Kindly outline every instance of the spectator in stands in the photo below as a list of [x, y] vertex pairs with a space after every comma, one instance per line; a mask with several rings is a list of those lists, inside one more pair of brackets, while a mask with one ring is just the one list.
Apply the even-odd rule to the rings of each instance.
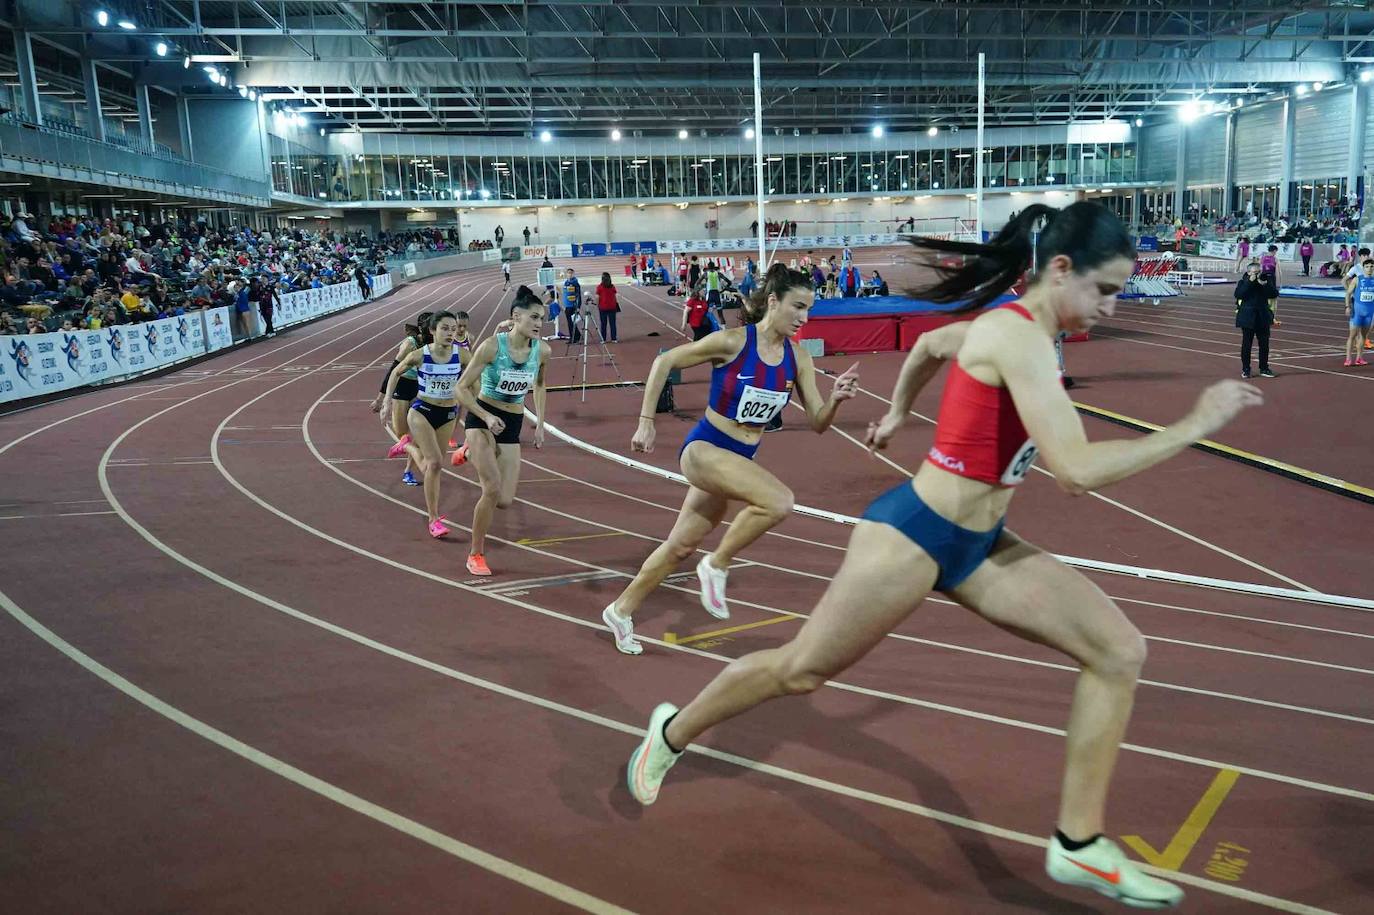
[[525, 246], [529, 246], [531, 238], [531, 229], [526, 225], [523, 229], [523, 234]]
[[11, 307], [17, 307], [29, 303], [30, 297], [21, 286], [17, 277], [7, 272], [4, 279], [4, 285], [0, 287], [0, 304]]
[[126, 314], [135, 317], [145, 316], [146, 306], [143, 299], [138, 293], [137, 286], [125, 286], [119, 301]]
[[600, 283], [596, 288], [597, 302], [599, 315], [601, 336], [604, 342], [614, 343], [618, 342], [617, 321], [617, 313], [621, 310], [616, 289], [608, 272], [603, 272]]
[[22, 333], [21, 329], [10, 312], [4, 311], [0, 311], [0, 335], [17, 335]]

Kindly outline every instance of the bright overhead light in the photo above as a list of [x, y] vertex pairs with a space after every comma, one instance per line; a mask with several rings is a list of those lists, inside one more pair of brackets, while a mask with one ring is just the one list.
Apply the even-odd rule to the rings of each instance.
[[1134, 123], [1137, 128], [1143, 127], [1144, 122], [1142, 118], [1136, 118]]
[[545, 130], [540, 132], [539, 138], [541, 142], [546, 143], [550, 142], [552, 138], [551, 131]]
[[871, 133], [874, 138], [881, 138], [884, 134], [884, 129], [882, 125], [874, 125], [871, 130]]
[[927, 132], [928, 136], [935, 137], [938, 133], [938, 127], [932, 125]]
[[1360, 72], [1359, 76], [1360, 82], [1368, 82], [1372, 79], [1374, 79], [1374, 70], [1369, 70], [1367, 69]]
[[1323, 90], [1324, 85], [1321, 81], [1313, 82], [1311, 87], [1313, 92], [1319, 92]]
[[137, 26], [133, 21], [126, 19], [120, 19], [117, 23], [118, 27], [125, 30], [136, 30]]
[[207, 73], [212, 75], [218, 73], [218, 68], [213, 65], [205, 65], [202, 69]]
[[249, 89], [248, 96], [251, 101], [257, 101], [257, 94], [255, 89]]
[[751, 127], [745, 130], [744, 134], [745, 140], [750, 140], [754, 139], [755, 135], [755, 130]]
[[96, 20], [99, 26], [103, 27], [108, 26], [110, 19], [109, 13], [104, 10], [98, 10], [95, 15]]
[[1300, 97], [1307, 95], [1308, 87], [1304, 84], [1298, 84], [1295, 88], [1295, 94]]
[[189, 55], [183, 57], [183, 69], [189, 69], [192, 62]]
[[621, 131], [618, 129], [612, 129], [610, 135], [611, 141], [619, 141], [621, 138]]
[[319, 134], [322, 138], [326, 135], [326, 131], [324, 127], [320, 127], [319, 130]]
[[248, 90], [246, 86], [241, 85], [236, 88], [240, 97], [247, 98]]
[[1200, 100], [1194, 99], [1186, 102], [1179, 107], [1179, 119], [1184, 123], [1190, 123], [1197, 120], [1203, 112], [1203, 104]]
[[158, 41], [155, 46], [155, 52], [157, 56], [164, 57], [168, 54], [168, 45], [164, 42]]
[[688, 131], [685, 129], [680, 129], [678, 132], [678, 136], [679, 140], [686, 140], [689, 135]]

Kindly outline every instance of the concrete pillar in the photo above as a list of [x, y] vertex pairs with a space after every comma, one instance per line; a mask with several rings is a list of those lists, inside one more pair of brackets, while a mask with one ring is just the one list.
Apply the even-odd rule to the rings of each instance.
[[1279, 184], [1279, 201], [1276, 216], [1287, 214], [1290, 204], [1290, 185], [1293, 179], [1294, 161], [1294, 144], [1295, 106], [1293, 97], [1284, 100], [1282, 136], [1282, 154]]
[[101, 109], [100, 89], [97, 72], [94, 60], [88, 57], [83, 57], [81, 62], [84, 92], [87, 105], [87, 134], [99, 141], [104, 141], [106, 137]]
[[43, 122], [39, 98], [36, 75], [34, 67], [30, 34], [23, 30], [14, 30], [13, 34], [21, 98], [27, 120], [41, 126]]
[[181, 156], [188, 160], [194, 160], [194, 153], [190, 121], [188, 98], [183, 95], [178, 95], [176, 101], [176, 114], [178, 125], [181, 148]]
[[154, 147], [154, 141], [151, 108], [149, 96], [149, 89], [147, 84], [139, 82], [135, 86], [135, 95], [137, 111], [139, 120], [140, 136], [147, 145], [150, 150]]
[[1227, 113], [1226, 120], [1224, 145], [1223, 195], [1223, 211], [1228, 214], [1233, 211], [1235, 158], [1235, 113]]
[[1179, 122], [1174, 199], [1174, 218], [1182, 218], [1185, 210], [1187, 166], [1187, 149], [1190, 124]]
[[1357, 204], [1359, 179], [1364, 175], [1365, 141], [1365, 134], [1369, 103], [1370, 85], [1356, 82], [1352, 92], [1352, 108], [1349, 153], [1346, 171], [1347, 179], [1347, 202], [1352, 205]]

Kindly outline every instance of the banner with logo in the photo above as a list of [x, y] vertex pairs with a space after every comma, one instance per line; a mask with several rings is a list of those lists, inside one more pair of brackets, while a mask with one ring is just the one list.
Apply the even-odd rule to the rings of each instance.
[[[765, 239], [768, 249], [790, 250], [821, 247], [864, 247], [893, 245], [902, 240], [900, 236], [890, 233], [870, 233], [851, 235], [799, 236]], [[757, 250], [757, 238], [716, 239], [659, 240], [653, 243], [655, 253], [690, 253], [720, 251]]]
[[[1227, 242], [1215, 240], [1199, 240], [1199, 249], [1198, 254], [1202, 256], [1234, 261], [1239, 255], [1238, 241]], [[1298, 245], [1293, 243], [1276, 243], [1277, 255], [1280, 260], [1287, 261], [1299, 260]], [[1270, 245], [1266, 243], [1250, 243], [1250, 257], [1256, 259], [1266, 253]], [[1185, 253], [1189, 253], [1185, 247]]]
[[[502, 249], [487, 249], [482, 252], [482, 262], [487, 263], [497, 262], [502, 259], [503, 255]], [[415, 275], [412, 269], [414, 264], [406, 264], [407, 270], [406, 275], [409, 277]]]
[[573, 246], [569, 244], [557, 244], [555, 245], [533, 246], [525, 246], [520, 249], [522, 258], [542, 258], [546, 257], [553, 258], [557, 257], [566, 258], [573, 257]]
[[201, 313], [207, 352], [213, 352], [233, 346], [232, 331], [232, 321], [229, 308], [224, 307], [203, 310]]

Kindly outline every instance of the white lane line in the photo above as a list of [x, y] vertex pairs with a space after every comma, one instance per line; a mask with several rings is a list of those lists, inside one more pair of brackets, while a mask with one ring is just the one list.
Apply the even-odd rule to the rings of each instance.
[[246, 761], [334, 803], [470, 864], [586, 912], [601, 913], [629, 913], [625, 909], [457, 839], [364, 798], [256, 748], [166, 702], [81, 651], [28, 614], [1, 590], [0, 604], [9, 615], [44, 642], [109, 686], [173, 723]]
[[[1165, 348], [1223, 358], [1234, 361], [1239, 357], [1234, 353], [1220, 353], [1194, 348], [1137, 339], [1110, 333], [1111, 327], [1099, 325], [1096, 329], [1102, 338], [1128, 343]], [[1374, 381], [1374, 374], [1364, 374], [1348, 371], [1337, 371], [1305, 366], [1290, 365], [1282, 361], [1271, 360], [1271, 365], [1278, 367], [1287, 367], [1301, 370], [1306, 373], [1319, 373], [1357, 380]]]

